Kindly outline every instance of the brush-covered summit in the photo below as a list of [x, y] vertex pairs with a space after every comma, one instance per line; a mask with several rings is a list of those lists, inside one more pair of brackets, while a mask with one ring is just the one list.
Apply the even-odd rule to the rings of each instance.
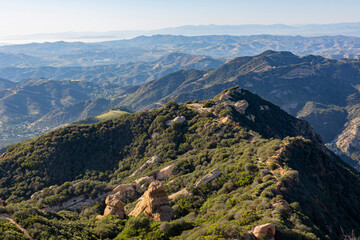
[[[360, 176], [325, 147], [318, 136], [305, 121], [294, 118], [275, 105], [248, 91], [235, 87], [224, 91], [211, 100], [188, 102], [180, 105], [172, 101], [158, 110], [123, 115], [115, 119], [90, 125], [72, 125], [11, 147], [0, 158], [0, 196], [7, 206], [0, 208], [26, 229], [34, 239], [44, 239], [54, 237], [61, 239], [201, 239], [238, 239], [264, 236], [279, 239], [338, 239], [351, 232], [359, 235], [360, 207]], [[8, 231], [4, 226], [0, 231]]]

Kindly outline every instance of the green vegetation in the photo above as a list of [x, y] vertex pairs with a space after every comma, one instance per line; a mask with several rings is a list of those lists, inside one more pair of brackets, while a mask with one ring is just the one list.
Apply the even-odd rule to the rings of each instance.
[[[219, 97], [199, 104], [207, 104], [211, 111], [198, 112], [187, 104], [179, 105], [172, 100], [159, 110], [122, 115], [117, 118], [90, 125], [72, 125], [8, 148], [5, 156], [0, 159], [0, 197], [6, 200], [6, 206], [1, 208], [1, 212], [9, 214], [36, 239], [200, 239], [222, 239], [239, 238], [258, 225], [272, 222], [276, 227], [276, 239], [337, 239], [345, 234], [360, 234], [359, 223], [360, 175], [324, 147], [319, 138], [306, 123], [289, 115], [273, 104], [248, 91], [232, 88], [221, 93], [229, 95], [232, 101], [245, 100], [250, 104], [244, 114], [238, 112], [233, 105], [224, 101], [218, 102]], [[144, 216], [132, 217], [122, 220], [109, 216], [97, 221], [96, 216], [103, 213], [105, 194], [119, 184], [125, 183], [130, 184], [142, 176], [156, 176], [157, 171], [171, 164], [178, 166], [163, 182], [169, 195], [186, 187], [190, 194], [174, 198], [170, 203], [176, 214], [172, 221], [163, 223], [154, 221]], [[78, 197], [94, 200], [93, 204], [81, 206], [71, 211], [60, 207]], [[222, 173], [219, 177], [194, 188], [195, 183], [214, 169]], [[135, 176], [129, 176], [153, 156], [158, 156], [160, 161], [147, 167]], [[185, 116], [186, 122], [176, 122], [168, 126], [166, 122], [178, 116]], [[134, 206], [135, 201], [126, 201], [129, 212]], [[222, 117], [228, 117], [231, 121], [223, 124]], [[144, 191], [139, 189], [136, 197], [140, 197]], [[268, 107], [266, 111], [260, 109], [264, 104]], [[255, 121], [249, 119], [250, 114], [255, 117]]]

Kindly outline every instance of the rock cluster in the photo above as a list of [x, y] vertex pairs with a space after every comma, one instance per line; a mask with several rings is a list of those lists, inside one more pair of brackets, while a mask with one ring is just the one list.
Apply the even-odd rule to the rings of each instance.
[[133, 211], [129, 215], [133, 216], [137, 216], [142, 213], [152, 218], [156, 221], [170, 221], [174, 215], [174, 211], [169, 204], [169, 200], [166, 192], [164, 187], [160, 181], [155, 181], [150, 184], [148, 190], [144, 194], [142, 198], [136, 205]]
[[125, 206], [123, 202], [123, 201], [128, 200], [134, 200], [136, 196], [136, 194], [135, 190], [133, 186], [128, 184], [121, 184], [114, 188], [110, 195], [107, 196], [105, 200], [106, 207], [104, 211], [104, 215], [98, 215], [96, 219], [100, 219], [105, 216], [110, 215], [114, 215], [121, 219], [124, 219], [126, 215], [125, 210]]

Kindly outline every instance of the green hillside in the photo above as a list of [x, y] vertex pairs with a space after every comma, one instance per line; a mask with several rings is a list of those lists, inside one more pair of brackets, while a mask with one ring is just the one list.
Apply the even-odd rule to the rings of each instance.
[[[1, 211], [10, 215], [36, 239], [233, 239], [244, 239], [254, 227], [266, 223], [273, 223], [276, 229], [275, 239], [340, 239], [346, 234], [360, 234], [359, 222], [360, 175], [326, 148], [308, 123], [293, 117], [271, 103], [246, 90], [234, 88], [224, 91], [212, 100], [189, 102], [180, 105], [172, 101], [158, 110], [122, 115], [117, 118], [90, 125], [72, 125], [10, 147], [0, 160], [0, 197], [5, 200], [6, 207], [1, 207]], [[175, 216], [168, 223], [157, 222], [143, 215], [119, 219], [111, 215], [98, 219], [97, 215], [103, 213], [105, 196], [118, 184], [128, 184], [135, 187], [134, 195], [125, 198], [126, 214], [133, 210], [138, 198], [143, 194], [149, 184], [137, 185], [136, 181], [143, 177], [158, 178], [161, 169], [173, 165], [177, 167], [165, 177], [160, 179], [168, 195], [182, 191], [187, 193], [169, 200]], [[91, 201], [91, 205], [82, 205], [77, 209], [70, 210], [64, 206], [75, 201]], [[205, 175], [216, 172], [220, 173], [211, 180], [199, 182]], [[2, 232], [4, 222], [0, 222]]]

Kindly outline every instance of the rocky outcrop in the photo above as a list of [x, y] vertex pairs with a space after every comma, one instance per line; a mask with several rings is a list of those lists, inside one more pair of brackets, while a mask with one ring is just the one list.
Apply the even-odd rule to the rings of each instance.
[[168, 166], [162, 169], [157, 173], [156, 178], [158, 180], [162, 180], [166, 178], [167, 178], [172, 175], [173, 171], [178, 167], [174, 164], [169, 166]]
[[205, 175], [205, 176], [195, 183], [194, 187], [197, 188], [195, 187], [199, 187], [205, 182], [209, 182], [216, 178], [217, 178], [222, 175], [221, 174], [218, 170], [212, 170], [209, 174]]
[[176, 122], [180, 122], [182, 123], [186, 121], [186, 118], [183, 116], [178, 116], [174, 118], [174, 119], [166, 121], [166, 125], [169, 126]]
[[262, 240], [268, 239], [271, 240], [275, 240], [275, 226], [272, 224], [268, 223], [268, 224], [261, 225], [254, 228], [253, 233], [253, 235], [257, 238], [255, 239]]
[[119, 199], [122, 201], [130, 200], [134, 200], [136, 196], [136, 192], [134, 187], [132, 185], [126, 184], [120, 184], [122, 185], [118, 185], [117, 187], [113, 189], [112, 194], [116, 194], [118, 199]]
[[155, 178], [152, 176], [145, 176], [147, 177], [143, 177], [138, 179], [134, 181], [136, 189], [136, 190], [141, 191], [145, 191], [147, 186], [149, 186], [146, 183], [155, 181]]
[[153, 156], [153, 157], [144, 163], [140, 168], [130, 175], [130, 177], [134, 176], [144, 171], [148, 166], [149, 165], [151, 165], [159, 162], [159, 157], [157, 156]]
[[232, 101], [232, 97], [231, 96], [227, 94], [224, 94], [220, 96], [219, 100], [221, 101], [225, 101], [231, 104], [236, 104], [234, 103], [236, 102]]
[[105, 216], [110, 215], [114, 215], [119, 218], [123, 220], [126, 216], [125, 211], [125, 207], [124, 203], [120, 200], [120, 195], [116, 193], [117, 194], [112, 194], [108, 196], [107, 197], [105, 201], [106, 207], [104, 211], [104, 215], [100, 215], [96, 216], [96, 219], [101, 219]]
[[170, 221], [174, 215], [174, 211], [169, 204], [169, 200], [166, 192], [164, 187], [159, 180], [151, 183], [148, 189], [144, 194], [142, 198], [136, 205], [133, 211], [129, 215], [133, 216], [137, 216], [142, 213], [152, 218], [156, 221]]
[[236, 102], [235, 105], [235, 109], [241, 114], [245, 114], [246, 109], [248, 108], [249, 104], [246, 100], [240, 100]]
[[184, 188], [179, 191], [170, 195], [169, 198], [171, 200], [172, 200], [180, 196], [185, 196], [189, 194], [189, 193], [186, 188]]

